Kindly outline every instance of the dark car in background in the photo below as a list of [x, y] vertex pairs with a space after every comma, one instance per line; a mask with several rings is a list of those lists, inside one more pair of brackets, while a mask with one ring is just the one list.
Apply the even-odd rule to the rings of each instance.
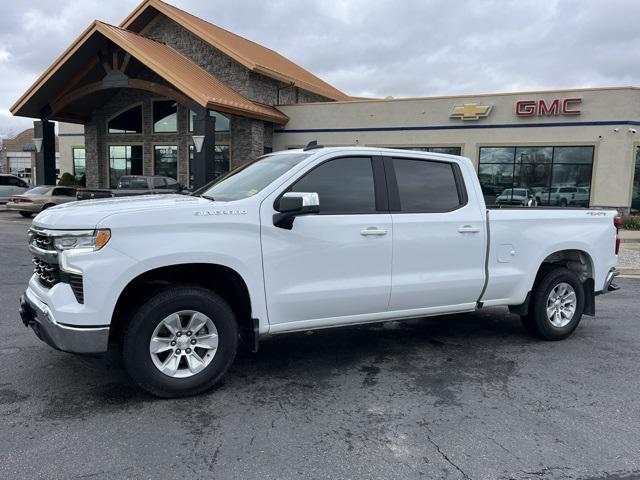
[[119, 177], [117, 188], [113, 189], [87, 188], [77, 190], [77, 200], [83, 200], [101, 198], [121, 197], [154, 194], [165, 194], [178, 193], [182, 192], [183, 188], [175, 179], [169, 177], [159, 176], [151, 176], [132, 175]]

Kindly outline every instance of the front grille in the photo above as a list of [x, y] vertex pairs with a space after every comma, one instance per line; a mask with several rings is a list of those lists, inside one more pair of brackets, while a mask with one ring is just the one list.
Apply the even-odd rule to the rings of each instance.
[[38, 281], [43, 287], [50, 288], [59, 283], [65, 283], [69, 284], [78, 303], [83, 304], [84, 300], [83, 278], [82, 275], [68, 273], [63, 271], [59, 268], [57, 253], [54, 246], [53, 237], [44, 232], [34, 229], [30, 229], [30, 245], [37, 248], [32, 252], [36, 255], [31, 262], [35, 265], [34, 272]]
[[57, 264], [51, 264], [46, 262], [38, 257], [33, 257], [32, 263], [35, 265], [34, 272], [37, 276], [40, 283], [46, 288], [50, 288], [61, 281], [60, 274], [60, 270]]
[[33, 244], [40, 249], [49, 251], [54, 250], [53, 241], [52, 237], [42, 232], [35, 230], [31, 230], [33, 237]]

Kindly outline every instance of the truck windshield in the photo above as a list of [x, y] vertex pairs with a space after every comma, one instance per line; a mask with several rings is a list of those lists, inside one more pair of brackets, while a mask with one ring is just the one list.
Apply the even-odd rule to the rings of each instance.
[[259, 158], [255, 161], [231, 171], [219, 179], [209, 188], [201, 192], [201, 196], [219, 201], [234, 201], [253, 196], [303, 160], [308, 158], [310, 154], [279, 153], [281, 154], [270, 154]]

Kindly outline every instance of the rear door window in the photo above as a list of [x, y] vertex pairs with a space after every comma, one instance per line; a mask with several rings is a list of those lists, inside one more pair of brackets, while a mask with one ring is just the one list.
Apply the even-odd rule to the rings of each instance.
[[430, 213], [451, 211], [461, 207], [463, 203], [453, 164], [446, 162], [414, 159], [392, 158], [397, 184], [401, 211], [415, 213]]

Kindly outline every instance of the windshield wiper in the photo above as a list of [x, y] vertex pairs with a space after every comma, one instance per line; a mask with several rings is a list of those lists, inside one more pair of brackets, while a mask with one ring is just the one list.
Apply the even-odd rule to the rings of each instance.
[[209, 196], [202, 194], [204, 195], [199, 195], [203, 198], [207, 199], [211, 201], [215, 201], [215, 198], [211, 196]]

